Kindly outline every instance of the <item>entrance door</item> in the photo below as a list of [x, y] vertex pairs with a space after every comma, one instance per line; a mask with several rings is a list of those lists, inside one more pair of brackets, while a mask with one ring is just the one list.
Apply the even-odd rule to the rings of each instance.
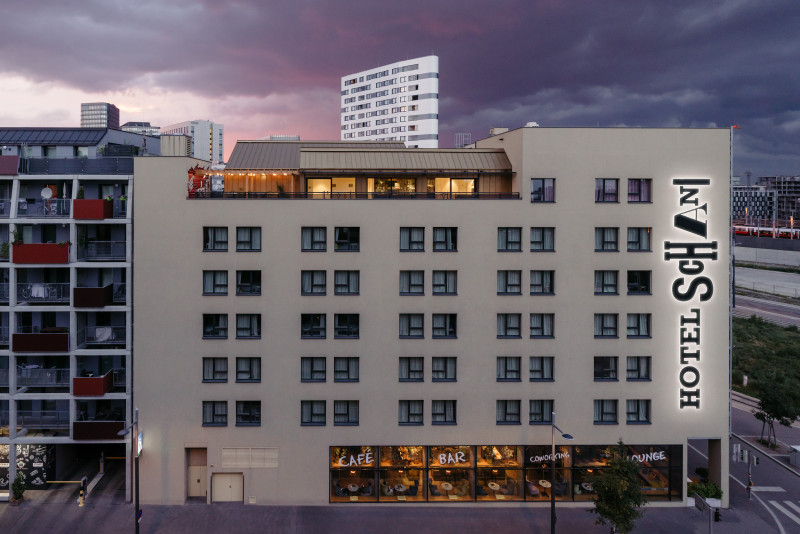
[[188, 466], [188, 497], [201, 497], [205, 498], [207, 493], [206, 476], [207, 468], [204, 466]]
[[243, 502], [243, 474], [239, 473], [212, 473], [212, 502]]

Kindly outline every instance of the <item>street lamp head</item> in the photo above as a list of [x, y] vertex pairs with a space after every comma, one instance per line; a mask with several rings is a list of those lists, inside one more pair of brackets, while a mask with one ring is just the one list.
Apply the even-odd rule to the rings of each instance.
[[571, 435], [563, 432], [562, 437], [563, 438], [567, 440], [572, 440], [575, 438]]
[[118, 431], [117, 434], [119, 436], [124, 436], [130, 433], [130, 429], [128, 428]]

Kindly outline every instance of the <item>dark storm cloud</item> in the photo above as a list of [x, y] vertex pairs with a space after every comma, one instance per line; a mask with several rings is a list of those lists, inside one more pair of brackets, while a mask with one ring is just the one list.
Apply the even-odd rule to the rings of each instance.
[[[188, 91], [209, 99], [328, 92], [335, 103], [340, 76], [382, 64], [433, 53], [440, 57], [440, 146], [450, 146], [453, 132], [468, 131], [479, 139], [493, 126], [517, 127], [532, 119], [545, 126], [743, 126], [736, 136], [735, 172], [800, 174], [800, 31], [800, 3], [795, 0], [738, 0], [698, 2], [694, 0], [515, 1], [408, 1], [402, 2], [346, 1], [247, 2], [241, 1], [5, 1], [0, 26], [0, 71], [21, 75], [35, 81], [60, 83], [89, 92], [110, 91], [144, 83], [166, 91]], [[317, 130], [333, 137], [339, 132], [336, 108], [318, 119]]]

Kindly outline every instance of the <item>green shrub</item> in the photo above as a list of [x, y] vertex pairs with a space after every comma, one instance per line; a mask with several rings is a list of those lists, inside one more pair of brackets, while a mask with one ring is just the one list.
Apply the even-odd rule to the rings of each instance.
[[22, 474], [18, 472], [11, 486], [12, 495], [15, 500], [18, 500], [22, 498], [25, 490], [25, 485], [22, 476]]
[[740, 370], [734, 370], [732, 374], [732, 380], [733, 384], [738, 385], [743, 385], [743, 372]]
[[689, 483], [687, 487], [687, 496], [699, 495], [700, 497], [721, 499], [723, 494], [721, 488], [715, 483], [708, 481], [709, 482]]

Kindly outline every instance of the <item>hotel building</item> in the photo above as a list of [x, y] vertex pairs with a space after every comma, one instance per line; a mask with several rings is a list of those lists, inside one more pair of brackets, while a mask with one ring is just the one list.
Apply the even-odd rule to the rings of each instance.
[[439, 91], [438, 56], [431, 55], [385, 65], [341, 77], [341, 139], [357, 141], [400, 141], [410, 148], [438, 148], [438, 107]]
[[[141, 457], [141, 499], [144, 504], [233, 501], [255, 504], [356, 505], [363, 503], [468, 503], [490, 506], [547, 501], [552, 493], [561, 501], [579, 504], [592, 499], [592, 478], [605, 468], [609, 448], [621, 438], [640, 467], [640, 484], [652, 505], [683, 505], [686, 493], [688, 438], [708, 439], [709, 475], [728, 495], [729, 279], [729, 214], [730, 138], [728, 129], [520, 128], [479, 141], [470, 149], [405, 149], [394, 143], [251, 141], [237, 143], [226, 171], [204, 170], [185, 158], [141, 158], [136, 161], [137, 211], [135, 252], [135, 392], [145, 444]], [[573, 442], [557, 438], [555, 460], [550, 455], [552, 412], [560, 428], [574, 436]], [[551, 462], [556, 461], [557, 484], [549, 484]]]

